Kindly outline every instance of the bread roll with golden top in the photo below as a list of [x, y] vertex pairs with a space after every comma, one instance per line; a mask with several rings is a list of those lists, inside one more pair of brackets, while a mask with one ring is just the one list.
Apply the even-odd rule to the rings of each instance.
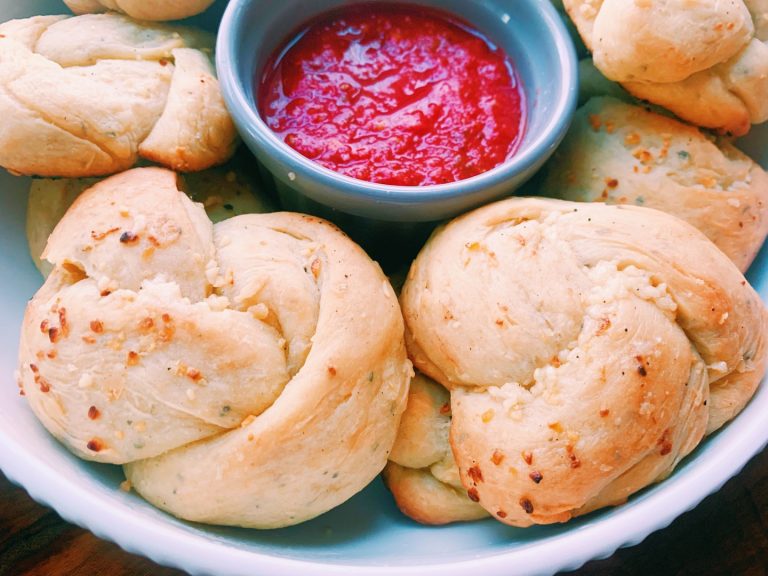
[[564, 4], [588, 48], [592, 51], [595, 65], [609, 79], [620, 82], [634, 96], [668, 108], [681, 118], [700, 126], [718, 129], [740, 135], [747, 132], [751, 124], [764, 122], [768, 116], [768, 1], [760, 0], [564, 0]]
[[455, 464], [449, 441], [449, 433], [451, 421], [449, 394], [447, 390], [424, 375], [417, 373], [410, 385], [407, 408], [402, 418], [396, 441], [383, 474], [385, 482], [395, 498], [398, 506], [409, 517], [426, 524], [444, 524], [457, 521], [471, 521], [489, 516], [485, 509], [468, 499]]
[[[185, 174], [178, 183], [185, 193], [194, 201], [203, 205], [207, 215], [214, 223], [242, 214], [271, 212], [276, 210], [270, 198], [263, 193], [254, 174], [246, 169], [245, 161], [252, 162], [252, 158], [248, 155], [235, 162], [203, 171]], [[101, 180], [97, 178], [69, 179], [58, 178], [54, 179], [38, 178], [32, 180], [28, 197], [26, 217], [26, 231], [30, 254], [35, 265], [46, 278], [53, 268], [50, 263], [41, 259], [49, 236], [71, 205], [80, 194]]]
[[64, 0], [65, 4], [76, 14], [97, 13], [109, 11], [121, 12], [135, 19], [151, 21], [161, 21], [182, 19], [202, 13], [212, 4], [214, 0]]
[[546, 175], [540, 186], [543, 195], [571, 200], [641, 205], [670, 213], [695, 226], [729, 256], [741, 271], [746, 271], [768, 234], [768, 176], [762, 168], [728, 142], [712, 140], [694, 127], [636, 106], [610, 98], [594, 98], [577, 111], [564, 141], [545, 170]]
[[74, 17], [39, 17], [0, 23], [0, 112], [6, 120], [0, 129], [0, 165], [18, 174], [63, 177], [86, 177], [110, 174], [132, 167], [141, 156], [180, 171], [198, 171], [226, 161], [233, 154], [238, 136], [223, 101], [209, 56], [214, 37], [191, 29], [137, 22], [118, 14], [99, 14]]
[[596, 508], [621, 503], [632, 493], [667, 476], [704, 436], [735, 416], [748, 401], [765, 373], [768, 311], [733, 263], [695, 228], [665, 213], [641, 207], [575, 203], [549, 199], [512, 198], [475, 210], [438, 229], [415, 260], [401, 296], [409, 353], [416, 367], [450, 390], [450, 443], [467, 495], [500, 521], [517, 526], [562, 522]]
[[134, 488], [147, 500], [181, 518], [199, 522], [267, 528], [296, 524], [329, 510], [363, 488], [385, 465], [405, 403], [412, 368], [405, 354], [402, 318], [394, 292], [376, 264], [337, 228], [317, 218], [289, 213], [242, 215], [212, 226], [203, 209], [178, 190], [174, 172], [148, 168], [129, 171], [103, 181], [80, 195], [51, 235], [44, 257], [54, 264], [53, 272], [27, 307], [21, 338], [19, 364], [20, 384], [34, 411], [46, 428], [78, 457], [123, 465]]

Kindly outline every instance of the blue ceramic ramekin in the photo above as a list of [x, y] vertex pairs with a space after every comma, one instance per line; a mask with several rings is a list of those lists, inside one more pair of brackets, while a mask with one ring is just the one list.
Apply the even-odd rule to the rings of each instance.
[[410, 0], [402, 3], [440, 8], [470, 23], [511, 56], [520, 75], [527, 100], [527, 124], [524, 138], [516, 154], [496, 168], [471, 178], [447, 184], [417, 187], [376, 184], [347, 177], [321, 166], [292, 149], [270, 130], [257, 111], [254, 77], [259, 77], [270, 56], [307, 21], [331, 9], [354, 3], [349, 0], [231, 0], [220, 25], [217, 47], [217, 70], [225, 100], [245, 143], [273, 176], [282, 199], [293, 209], [302, 208], [302, 195], [323, 206], [370, 219], [393, 222], [426, 222], [444, 219], [509, 194], [535, 173], [559, 143], [568, 127], [575, 105], [577, 93], [577, 64], [573, 45], [564, 26], [549, 0]]

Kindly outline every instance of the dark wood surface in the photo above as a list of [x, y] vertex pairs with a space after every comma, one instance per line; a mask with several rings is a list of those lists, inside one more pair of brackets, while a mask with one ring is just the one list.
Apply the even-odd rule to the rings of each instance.
[[[583, 576], [600, 574], [657, 576], [662, 575], [740, 575], [755, 576], [768, 574], [768, 449], [751, 461], [741, 473], [692, 511], [683, 515], [666, 529], [653, 534], [638, 546], [620, 550], [609, 559], [591, 562], [573, 574]], [[65, 522], [53, 511], [37, 504], [0, 474], [0, 576], [181, 576], [179, 571], [158, 566], [146, 559], [126, 553], [114, 544], [98, 539], [86, 531]]]

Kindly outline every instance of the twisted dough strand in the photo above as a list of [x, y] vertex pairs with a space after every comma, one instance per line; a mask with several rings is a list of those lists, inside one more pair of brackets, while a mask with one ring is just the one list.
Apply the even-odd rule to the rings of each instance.
[[54, 263], [54, 270], [27, 308], [20, 347], [19, 382], [37, 416], [55, 437], [81, 458], [123, 465], [136, 491], [158, 506], [189, 520], [267, 528], [299, 523], [332, 508], [363, 488], [385, 465], [406, 400], [411, 367], [405, 353], [402, 318], [394, 292], [381, 271], [362, 250], [328, 222], [307, 216], [289, 213], [238, 216], [212, 226], [200, 205], [193, 204], [177, 187], [175, 174], [164, 169], [134, 169], [103, 181], [80, 195], [51, 235], [44, 257]]
[[696, 229], [670, 216], [650, 209], [515, 198], [489, 205], [457, 219], [435, 233], [414, 262], [401, 296], [409, 352], [416, 367], [450, 390], [450, 445], [468, 496], [501, 521], [518, 526], [563, 521], [598, 507], [620, 503], [640, 488], [665, 477], [700, 440], [737, 414], [750, 398], [765, 372], [768, 316], [760, 300], [733, 264]]
[[238, 137], [224, 104], [209, 57], [213, 39], [208, 35], [190, 29], [140, 23], [118, 14], [97, 14], [69, 18], [54, 16], [9, 21], [0, 25], [0, 111], [6, 120], [0, 129], [0, 165], [16, 173], [43, 176], [83, 177], [109, 174], [130, 168], [142, 156], [183, 172], [201, 170], [226, 161], [234, 151]]
[[768, 5], [765, 0], [564, 0], [564, 5], [586, 45], [593, 53], [595, 66], [609, 79], [620, 82], [632, 95], [667, 108], [684, 120], [703, 127], [714, 128], [737, 135], [745, 134], [752, 124], [764, 122], [768, 117]]

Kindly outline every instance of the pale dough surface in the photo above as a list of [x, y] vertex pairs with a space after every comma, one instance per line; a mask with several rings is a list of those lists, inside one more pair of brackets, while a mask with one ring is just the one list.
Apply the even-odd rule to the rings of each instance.
[[51, 433], [80, 458], [123, 465], [132, 487], [149, 501], [179, 517], [198, 522], [268, 528], [297, 524], [331, 509], [362, 489], [384, 468], [403, 411], [412, 370], [405, 352], [402, 317], [395, 294], [379, 267], [335, 226], [314, 217], [290, 213], [240, 215], [213, 225], [202, 208], [177, 189], [176, 174], [156, 167], [131, 170], [100, 182], [79, 196], [51, 235], [44, 256], [55, 268], [27, 308], [20, 343], [18, 382], [36, 415]]
[[768, 175], [761, 167], [728, 142], [713, 140], [694, 127], [635, 105], [608, 98], [593, 98], [577, 111], [566, 137], [545, 169], [546, 176], [539, 187], [543, 195], [569, 200], [641, 205], [667, 212], [685, 220], [700, 230], [722, 250], [742, 271], [746, 271], [768, 234]]
[[95, 13], [114, 11], [123, 13], [140, 20], [156, 21], [175, 20], [186, 18], [204, 12], [215, 0], [64, 0], [65, 4], [76, 14]]
[[768, 0], [564, 0], [564, 5], [586, 45], [592, 52], [595, 65], [607, 78], [620, 82], [634, 96], [669, 109], [682, 119], [697, 125], [739, 135], [746, 133], [751, 125], [768, 120]]
[[[179, 184], [192, 200], [203, 205], [208, 216], [215, 223], [240, 214], [272, 212], [276, 210], [274, 203], [261, 189], [255, 178], [236, 163], [228, 164], [198, 172], [185, 174]], [[98, 182], [99, 178], [65, 179], [38, 178], [32, 180], [28, 198], [26, 218], [26, 231], [30, 254], [36, 266], [45, 277], [52, 271], [52, 265], [41, 258], [49, 236], [71, 205], [80, 194]]]
[[5, 119], [0, 127], [0, 166], [19, 174], [55, 177], [87, 177], [111, 174], [131, 167], [142, 157], [180, 171], [198, 171], [224, 162], [233, 154], [238, 137], [221, 95], [210, 58], [214, 37], [193, 29], [140, 22], [110, 12], [72, 17], [49, 16], [10, 21], [0, 24], [0, 113]]
[[[392, 457], [396, 465], [416, 473], [432, 472], [425, 485], [441, 481], [437, 518], [416, 517], [422, 521], [442, 522], [466, 518], [466, 506], [472, 499], [498, 520], [516, 526], [561, 522], [602, 506], [619, 504], [636, 491], [667, 476], [706, 434], [716, 430], [743, 409], [766, 371], [768, 315], [760, 299], [731, 261], [695, 228], [674, 217], [648, 208], [515, 197], [483, 207], [452, 221], [433, 235], [413, 264], [401, 296], [409, 354], [415, 367], [450, 390], [450, 446], [467, 496], [462, 506], [448, 507], [442, 494], [455, 488], [448, 473], [438, 478], [428, 465], [443, 458], [446, 418], [434, 414], [439, 400], [419, 404], [437, 430], [414, 439], [413, 415], [405, 413], [404, 426]], [[410, 483], [408, 501], [430, 498], [430, 489]]]
[[406, 411], [403, 416], [397, 438], [384, 473], [384, 480], [395, 498], [398, 506], [406, 515], [426, 524], [444, 524], [452, 522], [476, 520], [488, 516], [488, 511], [469, 499], [463, 486], [454, 460], [449, 441], [451, 417], [450, 408], [450, 396], [447, 390], [423, 374], [417, 373], [411, 383]]

